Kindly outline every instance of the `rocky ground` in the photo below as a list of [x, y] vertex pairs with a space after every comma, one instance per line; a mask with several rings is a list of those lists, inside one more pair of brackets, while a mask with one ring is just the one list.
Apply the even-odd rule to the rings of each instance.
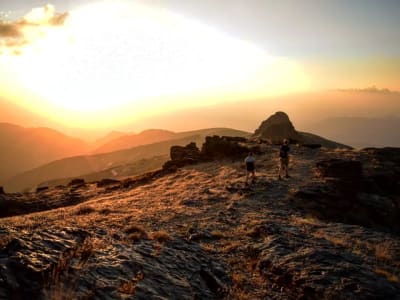
[[[28, 206], [13, 211], [19, 215], [0, 218], [0, 299], [150, 299], [400, 299], [400, 239], [398, 222], [399, 202], [399, 149], [357, 151], [313, 149], [292, 146], [291, 179], [277, 180], [277, 147], [268, 145], [257, 158], [257, 181], [248, 187], [244, 185], [245, 173], [241, 161], [224, 160], [186, 166], [172, 173], [161, 173], [141, 181], [107, 182], [103, 184], [87, 184], [56, 188], [25, 195], [1, 195], [2, 201], [33, 202], [37, 204], [33, 210]], [[53, 210], [48, 199], [58, 203]]]

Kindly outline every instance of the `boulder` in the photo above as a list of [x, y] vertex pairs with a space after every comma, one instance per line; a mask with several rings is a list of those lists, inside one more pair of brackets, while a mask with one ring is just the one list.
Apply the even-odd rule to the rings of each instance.
[[205, 142], [202, 146], [201, 152], [203, 156], [207, 159], [211, 159], [211, 160], [215, 159], [228, 158], [236, 158], [243, 157], [251, 150], [247, 147], [242, 145], [235, 141], [232, 141], [223, 137], [217, 136], [207, 136]]
[[399, 179], [394, 172], [394, 169], [377, 169], [376, 165], [380, 165], [384, 163], [376, 159], [374, 165], [369, 167], [363, 167], [372, 161], [370, 155], [363, 163], [359, 160], [339, 159], [330, 159], [317, 162], [315, 168], [317, 177], [323, 181], [312, 182], [302, 187], [290, 196], [291, 201], [297, 206], [300, 207], [318, 218], [327, 220], [352, 224], [358, 224], [400, 234], [400, 197]]
[[172, 146], [170, 150], [170, 154], [171, 160], [176, 161], [188, 160], [189, 159], [195, 161], [197, 161], [201, 159], [200, 151], [196, 145], [197, 144], [193, 142], [189, 144], [183, 147], [184, 146]]
[[121, 182], [119, 180], [106, 178], [104, 179], [103, 179], [98, 182], [97, 183], [97, 187], [102, 187], [111, 185], [120, 184]]
[[83, 179], [75, 178], [77, 179], [73, 179], [69, 182], [68, 186], [80, 186], [85, 185], [85, 180]]

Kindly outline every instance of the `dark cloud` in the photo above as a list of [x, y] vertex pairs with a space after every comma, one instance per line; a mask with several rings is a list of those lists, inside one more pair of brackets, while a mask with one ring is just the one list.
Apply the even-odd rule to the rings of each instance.
[[[50, 5], [47, 5], [41, 8], [35, 8], [22, 19], [12, 22], [7, 22], [0, 20], [0, 55], [7, 52], [16, 55], [20, 55], [22, 50], [21, 48], [33, 41], [41, 35], [41, 29], [44, 27], [55, 27], [64, 25], [69, 15], [69, 12], [59, 13], [55, 12], [54, 6]], [[30, 34], [26, 34], [27, 30], [29, 30]], [[33, 34], [37, 31], [37, 35]]]

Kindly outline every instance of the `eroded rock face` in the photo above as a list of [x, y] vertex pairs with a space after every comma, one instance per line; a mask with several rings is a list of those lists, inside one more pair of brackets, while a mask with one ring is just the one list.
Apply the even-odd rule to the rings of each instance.
[[191, 159], [196, 161], [200, 160], [201, 154], [200, 156], [200, 151], [196, 145], [197, 144], [193, 142], [183, 147], [181, 146], [172, 146], [170, 150], [170, 154], [171, 160], [178, 160]]
[[324, 160], [316, 163], [317, 176], [324, 181], [309, 183], [291, 196], [291, 200], [298, 206], [306, 210], [319, 218], [354, 224], [358, 224], [390, 231], [400, 233], [400, 168], [397, 162], [400, 156], [400, 149], [391, 149], [387, 151], [381, 149], [377, 150], [370, 149], [367, 156], [360, 155], [359, 160], [333, 159]]
[[249, 148], [241, 145], [236, 141], [222, 137], [218, 136], [207, 136], [205, 142], [202, 146], [201, 152], [203, 156], [207, 159], [231, 158], [245, 157], [250, 150]]
[[[310, 239], [303, 233], [296, 228], [283, 228], [277, 229], [266, 227], [268, 234], [263, 243], [257, 245], [253, 250], [260, 259], [258, 266], [259, 270], [267, 282], [272, 282], [280, 291], [283, 299], [398, 299], [400, 292], [400, 284], [392, 283], [373, 271], [375, 262], [361, 259], [360, 257], [345, 249], [337, 246], [325, 239]], [[349, 226], [348, 232], [357, 232], [358, 228]], [[347, 228], [342, 226], [335, 230], [339, 231]]]
[[40, 299], [43, 290], [50, 284], [55, 282], [60, 272], [65, 271], [66, 265], [70, 263], [78, 249], [87, 236], [87, 232], [80, 230], [67, 228], [59, 231], [46, 230], [39, 233], [32, 233], [20, 236], [15, 232], [4, 229], [0, 229], [0, 234], [4, 241], [7, 237], [9, 241], [0, 251], [0, 264], [2, 267], [0, 270], [0, 299], [28, 299], [32, 298]]
[[[135, 242], [105, 239], [105, 231], [95, 234], [75, 229], [66, 229], [62, 231], [47, 230], [43, 232], [13, 237], [0, 252], [0, 291], [0, 299], [25, 299], [31, 297], [38, 299], [53, 299], [58, 295], [72, 299], [86, 299], [90, 298], [103, 299], [219, 299], [225, 295], [229, 280], [223, 265], [207, 255], [197, 244], [180, 239], [169, 241], [163, 244], [150, 240], [143, 240]], [[6, 234], [5, 228], [1, 233], [3, 238]], [[12, 231], [6, 235], [13, 235]]]
[[255, 135], [261, 138], [266, 139], [272, 143], [281, 143], [283, 139], [291, 139], [297, 141], [300, 139], [300, 136], [297, 131], [296, 131], [287, 114], [283, 112], [277, 112], [266, 120], [261, 123], [259, 127], [255, 131]]

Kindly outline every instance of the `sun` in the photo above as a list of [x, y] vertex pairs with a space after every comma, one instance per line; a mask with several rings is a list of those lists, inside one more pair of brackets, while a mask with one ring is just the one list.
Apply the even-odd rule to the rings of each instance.
[[203, 95], [202, 104], [207, 104], [208, 99], [226, 99], [225, 95], [256, 94], [262, 91], [272, 93], [284, 88], [286, 90], [303, 88], [305, 84], [304, 74], [292, 63], [272, 56], [248, 42], [231, 37], [203, 24], [157, 7], [123, 1], [105, 1], [77, 8], [70, 12], [64, 26], [46, 28], [41, 37], [25, 47], [22, 55], [15, 57], [10, 65], [23, 89], [40, 101], [40, 106], [50, 107], [66, 115], [77, 116], [89, 112], [103, 118], [107, 111], [131, 111], [131, 117], [157, 111], [183, 106], [198, 105], [187, 100]]

